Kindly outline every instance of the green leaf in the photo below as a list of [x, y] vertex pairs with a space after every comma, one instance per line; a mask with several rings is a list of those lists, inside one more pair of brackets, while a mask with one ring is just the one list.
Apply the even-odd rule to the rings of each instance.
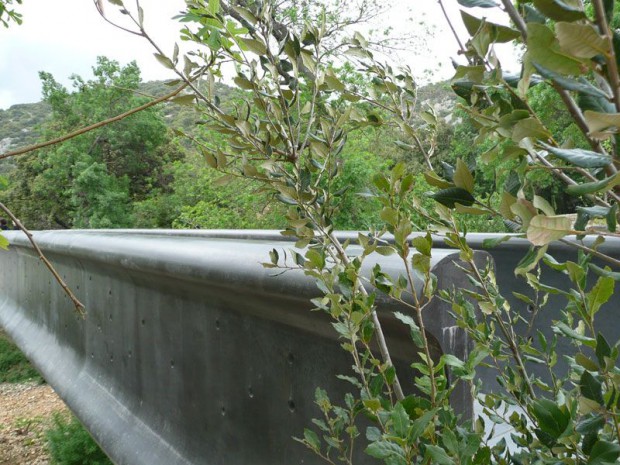
[[431, 463], [441, 465], [454, 465], [454, 460], [450, 457], [448, 455], [444, 449], [438, 446], [432, 445], [430, 444], [426, 446], [426, 452], [425, 456], [427, 459], [431, 458]]
[[576, 426], [576, 431], [581, 434], [597, 433], [606, 423], [606, 420], [604, 416], [600, 414], [596, 415], [591, 415], [580, 421]]
[[368, 427], [366, 431], [366, 437], [369, 442], [374, 442], [379, 441], [382, 439], [382, 435], [381, 430], [375, 427]]
[[594, 86], [586, 80], [581, 77], [579, 81], [564, 77], [561, 75], [545, 68], [536, 63], [532, 63], [540, 75], [545, 78], [555, 82], [563, 88], [567, 90], [579, 92], [580, 94], [605, 99], [609, 99], [606, 93]]
[[465, 364], [464, 362], [457, 357], [451, 354], [442, 354], [441, 358], [447, 366], [458, 368], [464, 368]]
[[437, 412], [437, 409], [427, 411], [421, 416], [412, 422], [411, 429], [410, 429], [408, 438], [411, 442], [415, 442], [423, 433], [433, 419]]
[[256, 24], [257, 20], [257, 19], [251, 11], [245, 8], [244, 8], [237, 6], [233, 6], [232, 9], [240, 16], [246, 21], [252, 25]]
[[[503, 43], [511, 41], [521, 36], [519, 32], [509, 27], [488, 22], [484, 20], [484, 24], [491, 27], [494, 33], [494, 42]], [[461, 14], [463, 22], [470, 36], [474, 36], [478, 31], [483, 22], [483, 20], [475, 17], [462, 10], [461, 9]]]
[[582, 212], [588, 215], [589, 218], [605, 218], [609, 213], [611, 209], [610, 207], [597, 206], [589, 207], [579, 207], [578, 205], [577, 210], [578, 212]]
[[612, 176], [599, 181], [597, 181], [568, 186], [566, 187], [566, 191], [568, 194], [576, 196], [596, 193], [610, 190], [617, 185], [620, 184], [620, 173], [619, 173]]
[[413, 247], [420, 253], [427, 256], [431, 256], [432, 246], [432, 239], [429, 233], [425, 236], [418, 236], [413, 238], [411, 242]]
[[527, 232], [527, 239], [535, 246], [543, 246], [560, 239], [564, 237], [570, 233], [572, 224], [570, 219], [566, 216], [555, 216], [537, 215], [531, 219]]
[[409, 429], [410, 419], [405, 409], [401, 403], [397, 403], [394, 408], [390, 415], [394, 432], [398, 437], [405, 438], [407, 437], [408, 429]]
[[535, 7], [542, 13], [549, 18], [555, 21], [575, 21], [586, 18], [582, 10], [571, 5], [561, 0], [534, 0]]
[[554, 333], [558, 333], [575, 340], [580, 341], [589, 346], [595, 346], [595, 340], [589, 337], [583, 335], [574, 330], [564, 323], [562, 322], [556, 322], [552, 328]]
[[155, 58], [165, 67], [168, 69], [174, 69], [174, 65], [170, 59], [166, 56], [159, 53], [154, 53]]
[[0, 234], [0, 248], [4, 250], [8, 250], [9, 245], [9, 241], [8, 240], [4, 235]]
[[542, 247], [530, 247], [528, 252], [520, 261], [515, 268], [514, 274], [518, 276], [523, 275], [535, 268], [539, 262], [544, 256], [547, 250], [547, 246]]
[[602, 383], [598, 380], [588, 371], [584, 371], [580, 379], [579, 387], [582, 395], [587, 398], [595, 401], [602, 405], [604, 404], [604, 401], [602, 393]]
[[577, 101], [578, 105], [582, 112], [591, 111], [604, 114], [616, 112], [615, 107], [610, 101], [610, 98], [607, 96], [595, 96], [588, 93], [579, 92]]
[[609, 53], [609, 41], [598, 34], [598, 31], [590, 24], [576, 24], [564, 22], [558, 22], [555, 26], [556, 34], [561, 48], [566, 52], [578, 58], [591, 58], [598, 55]]
[[475, 202], [475, 198], [471, 194], [471, 193], [464, 189], [459, 187], [453, 187], [438, 191], [429, 196], [441, 204], [449, 208], [454, 208], [456, 203], [466, 206], [471, 206]]
[[245, 46], [246, 49], [260, 56], [266, 54], [267, 48], [265, 44], [261, 41], [256, 39], [250, 38], [240, 38], [240, 43]]
[[620, 127], [620, 113], [601, 113], [594, 111], [586, 110], [584, 113], [584, 117], [589, 130], [592, 136], [600, 139], [604, 139], [617, 132]]
[[540, 139], [545, 140], [551, 137], [551, 133], [544, 127], [538, 119], [532, 117], [519, 120], [514, 126], [512, 134], [512, 139], [516, 144], [525, 138]]
[[458, 0], [458, 3], [463, 6], [471, 8], [471, 7], [492, 8], [497, 7], [498, 5], [495, 1], [491, 0]]
[[605, 358], [610, 356], [612, 351], [609, 344], [603, 335], [599, 332], [597, 335], [597, 339], [596, 348], [595, 352], [600, 365], [604, 367], [606, 363]]
[[545, 433], [549, 435], [553, 440], [557, 440], [566, 430], [569, 425], [571, 418], [570, 413], [565, 409], [560, 408], [557, 404], [547, 399], [537, 399], [532, 404], [532, 412], [536, 419], [537, 419], [539, 428]]
[[570, 56], [561, 50], [559, 43], [551, 30], [545, 25], [534, 23], [527, 23], [527, 49], [531, 60], [551, 71], [567, 75], [577, 76], [582, 74], [583, 64], [581, 60]]
[[317, 434], [313, 431], [305, 427], [304, 432], [304, 439], [313, 450], [318, 451], [320, 450], [320, 440]]
[[608, 155], [583, 149], [563, 149], [554, 147], [540, 141], [540, 145], [545, 148], [548, 152], [561, 159], [576, 166], [583, 168], [599, 168], [607, 166], [612, 163], [612, 158]]
[[217, 187], [223, 186], [228, 184], [234, 180], [236, 178], [232, 175], [225, 175], [215, 180], [212, 184], [212, 186]]
[[248, 90], [253, 90], [255, 86], [251, 81], [241, 74], [238, 74], [233, 80], [236, 85], [241, 89]]
[[580, 352], [575, 355], [575, 362], [580, 366], [584, 368], [589, 371], [597, 372], [599, 369], [598, 365], [592, 360]]
[[398, 445], [394, 443], [383, 440], [372, 443], [365, 449], [365, 453], [375, 458], [382, 459], [386, 459], [392, 456], [399, 456], [403, 457], [404, 453], [403, 449]]
[[537, 195], [534, 195], [533, 202], [534, 207], [541, 211], [546, 215], [551, 216], [555, 215], [555, 212], [551, 204], [545, 199], [544, 198]]
[[615, 280], [610, 277], [600, 277], [592, 289], [587, 295], [587, 301], [591, 316], [597, 313], [602, 305], [606, 303], [610, 299], [614, 292]]
[[510, 235], [505, 235], [500, 237], [494, 238], [490, 238], [484, 239], [482, 243], [482, 247], [486, 249], [493, 248], [504, 242], [508, 241], [516, 236]]
[[399, 320], [410, 328], [410, 333], [412, 340], [417, 347], [423, 347], [424, 343], [423, 337], [421, 331], [416, 323], [412, 317], [399, 312], [394, 312], [394, 316]]
[[546, 24], [547, 19], [542, 13], [537, 10], [532, 6], [528, 4], [524, 4], [522, 5], [524, 12], [524, 20], [528, 23], [533, 23]]
[[617, 460], [620, 456], [620, 445], [602, 440], [600, 440], [595, 443], [590, 452], [590, 455], [587, 464], [590, 465], [609, 465], [617, 463]]
[[459, 158], [457, 160], [455, 172], [453, 177], [453, 181], [457, 188], [458, 187], [464, 189], [470, 193], [473, 193], [474, 189], [474, 179], [466, 164]]
[[195, 97], [192, 93], [187, 95], [183, 95], [177, 96], [171, 99], [170, 101], [178, 105], [191, 106], [195, 103]]
[[611, 232], [616, 232], [617, 224], [617, 214], [619, 207], [618, 203], [614, 203], [614, 204], [606, 216], [606, 220], [608, 229]]
[[328, 70], [324, 77], [325, 84], [331, 89], [336, 91], [341, 92], [345, 91], [345, 86], [337, 77], [332, 70]]
[[610, 277], [616, 281], [620, 281], [620, 272], [614, 272], [612, 271], [607, 267], [604, 269], [597, 266], [591, 263], [588, 266], [593, 272], [600, 276], [606, 276]]
[[428, 171], [424, 173], [424, 175], [426, 181], [429, 185], [443, 189], [454, 187], [453, 183], [446, 181], [438, 176], [435, 172]]
[[455, 74], [451, 80], [454, 81], [465, 79], [470, 82], [477, 84], [481, 84], [484, 78], [485, 67], [481, 65], [476, 66], [458, 66]]

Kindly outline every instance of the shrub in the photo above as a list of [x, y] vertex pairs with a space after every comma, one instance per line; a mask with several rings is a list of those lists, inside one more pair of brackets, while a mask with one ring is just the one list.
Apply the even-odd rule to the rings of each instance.
[[18, 348], [4, 333], [0, 332], [0, 382], [6, 382], [17, 383], [27, 381], [32, 381], [43, 382], [43, 378], [32, 366], [26, 357]]
[[53, 425], [51, 429], [46, 432], [52, 464], [59, 465], [112, 465], [112, 463], [76, 417], [58, 413], [53, 416]]

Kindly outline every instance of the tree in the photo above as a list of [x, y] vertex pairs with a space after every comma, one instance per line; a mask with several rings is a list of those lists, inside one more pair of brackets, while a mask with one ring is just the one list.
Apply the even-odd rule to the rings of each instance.
[[[98, 130], [82, 135], [53, 148], [40, 151], [32, 157], [19, 160], [7, 198], [26, 224], [39, 228], [76, 227], [130, 227], [132, 223], [132, 203], [146, 199], [154, 189], [163, 188], [170, 181], [163, 174], [164, 164], [180, 157], [179, 149], [171, 143], [171, 137], [158, 111], [150, 109]], [[52, 107], [52, 117], [43, 126], [43, 137], [48, 139], [86, 125], [114, 116], [139, 105], [146, 100], [135, 93], [140, 83], [140, 72], [134, 62], [122, 68], [118, 63], [101, 57], [94, 68], [94, 80], [86, 81], [78, 76], [72, 76], [74, 92], [69, 92], [48, 73], [41, 73], [44, 100]]]

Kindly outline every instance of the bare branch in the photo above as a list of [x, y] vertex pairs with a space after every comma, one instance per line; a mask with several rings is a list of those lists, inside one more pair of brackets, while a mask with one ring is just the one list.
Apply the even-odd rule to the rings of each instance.
[[620, 112], [620, 78], [616, 58], [614, 51], [613, 34], [608, 25], [605, 13], [605, 9], [602, 0], [592, 0], [592, 5], [596, 15], [596, 21], [601, 34], [607, 39], [611, 54], [606, 56], [607, 70], [609, 81], [613, 94], [615, 107], [617, 112]]
[[163, 96], [114, 117], [108, 119], [77, 130], [63, 136], [44, 142], [12, 151], [6, 152], [0, 155], [0, 159], [2, 159], [25, 154], [43, 148], [60, 143], [93, 130], [121, 120], [146, 109], [163, 102], [177, 95], [189, 85], [186, 81], [173, 91]]
[[55, 269], [49, 260], [45, 256], [34, 239], [33, 234], [25, 228], [18, 218], [2, 203], [0, 203], [0, 209], [6, 213], [14, 223], [28, 238], [39, 258], [49, 270], [67, 295], [72, 301], [78, 314], [83, 317], [85, 316], [85, 307], [73, 293]]

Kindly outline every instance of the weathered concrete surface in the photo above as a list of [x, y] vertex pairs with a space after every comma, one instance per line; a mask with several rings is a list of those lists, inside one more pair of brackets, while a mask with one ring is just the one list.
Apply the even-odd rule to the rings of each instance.
[[[175, 464], [272, 465], [320, 462], [290, 437], [302, 435], [311, 418], [319, 414], [313, 403], [315, 387], [325, 387], [337, 402], [353, 387], [335, 378], [337, 374], [351, 374], [351, 362], [341, 348], [328, 319], [321, 312], [310, 312], [309, 299], [320, 294], [313, 282], [295, 271], [276, 277], [261, 266], [271, 249], [292, 247], [272, 232], [59, 231], [35, 233], [38, 243], [89, 310], [86, 320], [75, 316], [72, 305], [32, 251], [23, 233], [7, 232], [11, 245], [9, 252], [0, 253], [0, 321], [117, 464], [171, 465]], [[408, 392], [415, 392], [409, 365], [415, 355], [407, 330], [391, 316], [397, 306], [382, 300], [380, 313], [399, 372]], [[435, 356], [445, 351], [464, 358], [468, 343], [455, 327], [447, 305], [436, 299], [426, 325], [432, 336]], [[441, 286], [467, 286], [466, 279], [453, 263], [458, 257], [449, 250], [437, 250], [432, 261]], [[465, 415], [471, 415], [471, 399], [465, 389], [458, 390], [453, 401]], [[385, 270], [398, 274], [397, 260], [380, 257]]]

